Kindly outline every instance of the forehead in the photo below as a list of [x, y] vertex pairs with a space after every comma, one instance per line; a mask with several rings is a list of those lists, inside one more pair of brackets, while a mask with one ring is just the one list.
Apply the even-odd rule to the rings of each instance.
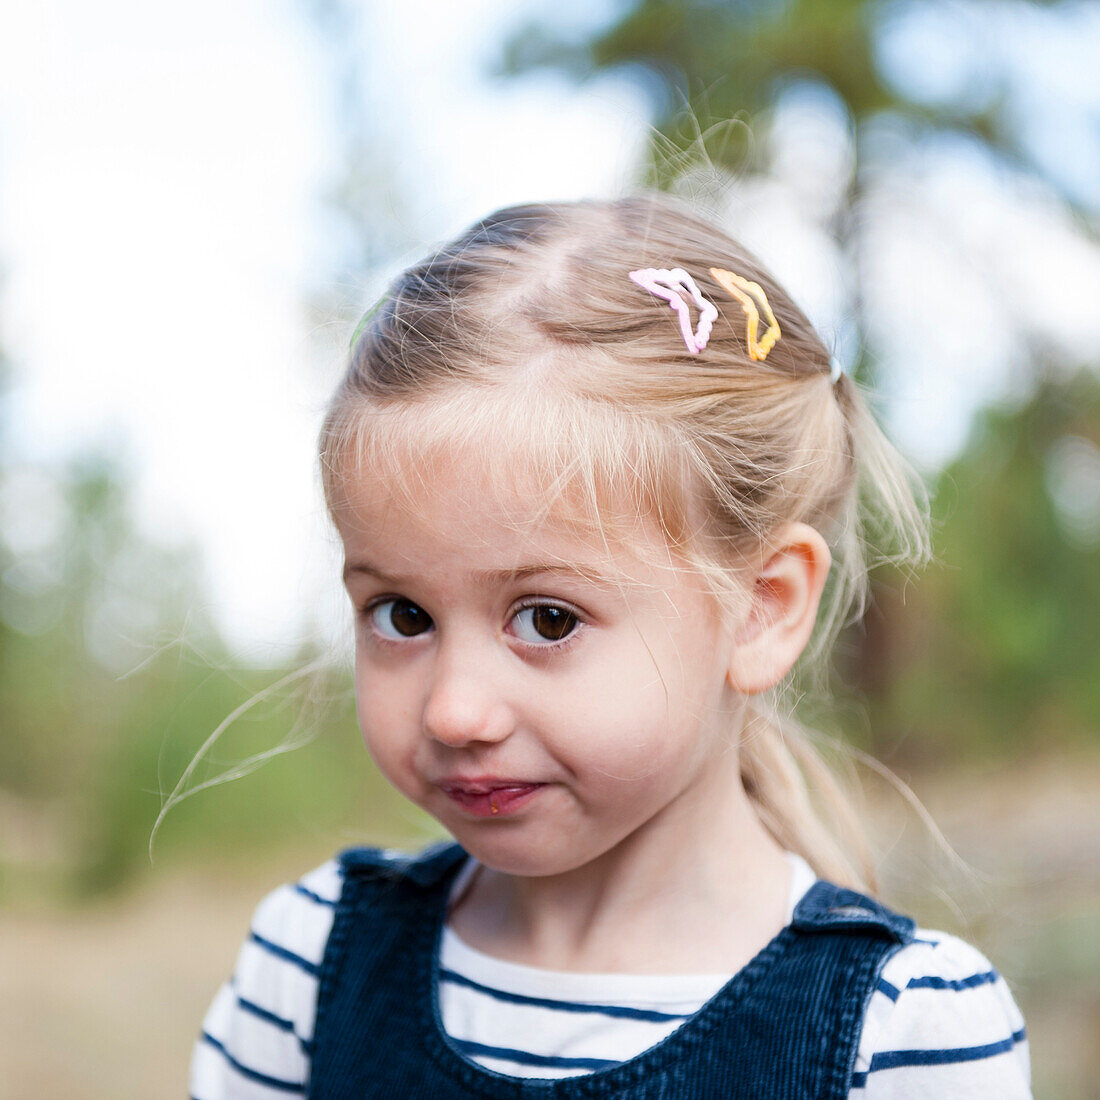
[[393, 477], [373, 467], [346, 471], [340, 503], [333, 512], [350, 565], [358, 555], [407, 567], [511, 570], [560, 567], [625, 577], [636, 573], [639, 564], [653, 565], [671, 560], [670, 547], [654, 520], [631, 511], [629, 501], [605, 515], [594, 502], [568, 487], [551, 490], [537, 472], [514, 462], [506, 472], [496, 462], [480, 462], [474, 454], [460, 458], [439, 456], [436, 461]]
[[465, 523], [468, 515], [519, 531], [547, 531], [550, 527], [599, 540], [635, 542], [652, 525], [663, 531], [675, 530], [681, 496], [661, 462], [662, 449], [636, 418], [626, 418], [621, 410], [531, 388], [485, 389], [463, 386], [443, 396], [351, 409], [344, 428], [324, 456], [327, 498], [335, 516], [389, 505], [426, 519], [437, 516], [443, 528]]

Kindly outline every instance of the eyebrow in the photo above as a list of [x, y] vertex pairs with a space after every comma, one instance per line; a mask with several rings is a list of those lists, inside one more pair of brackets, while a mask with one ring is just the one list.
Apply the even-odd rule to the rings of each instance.
[[[537, 576], [562, 576], [579, 578], [601, 587], [613, 587], [617, 582], [613, 577], [593, 567], [555, 563], [535, 563], [508, 569], [475, 571], [474, 577], [478, 584], [488, 587], [502, 583], [522, 581]], [[343, 572], [344, 583], [354, 574], [365, 574], [387, 583], [400, 587], [412, 578], [389, 574], [366, 561], [346, 562]]]

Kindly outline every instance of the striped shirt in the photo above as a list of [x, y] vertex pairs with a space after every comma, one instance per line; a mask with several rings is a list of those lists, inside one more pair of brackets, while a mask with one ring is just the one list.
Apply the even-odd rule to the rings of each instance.
[[[442, 1021], [450, 1040], [465, 1057], [500, 1074], [543, 1078], [573, 1076], [613, 1066], [660, 1042], [713, 996], [730, 975], [655, 975], [559, 973], [510, 963], [476, 952], [446, 928], [441, 944], [439, 996]], [[920, 930], [915, 940], [888, 959], [865, 1016], [848, 1100], [892, 1100], [995, 1097], [1006, 1100], [1030, 1097], [1028, 1051], [1023, 1021], [1004, 981], [977, 950], [951, 935]], [[191, 1093], [194, 1100], [264, 1100], [305, 1094], [309, 1073], [319, 970], [342, 885], [338, 864], [330, 861], [295, 884], [279, 888], [259, 905], [230, 981], [219, 991], [206, 1017], [192, 1060]], [[813, 873], [794, 856], [791, 909], [813, 882]], [[473, 867], [470, 863], [454, 886], [459, 892]]]

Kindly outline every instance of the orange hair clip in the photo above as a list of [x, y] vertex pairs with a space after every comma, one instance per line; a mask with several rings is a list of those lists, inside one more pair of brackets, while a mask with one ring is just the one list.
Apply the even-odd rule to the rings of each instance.
[[[747, 328], [747, 341], [750, 358], [754, 360], [764, 360], [781, 336], [781, 330], [762, 287], [757, 283], [723, 269], [711, 268], [710, 273], [723, 288], [740, 303], [748, 319]], [[767, 322], [767, 327], [762, 337], [758, 338], [761, 311]]]

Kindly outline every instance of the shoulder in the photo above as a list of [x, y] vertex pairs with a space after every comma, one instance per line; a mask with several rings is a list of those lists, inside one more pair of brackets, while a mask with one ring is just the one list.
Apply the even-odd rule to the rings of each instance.
[[867, 1008], [852, 1084], [852, 1100], [878, 1100], [889, 1097], [949, 1097], [958, 1098], [995, 1096], [1008, 1100], [1030, 1097], [1030, 1072], [1025, 1023], [1004, 979], [981, 952], [953, 935], [918, 928], [913, 939], [888, 958]]
[[466, 856], [456, 844], [436, 844], [415, 855], [375, 848], [351, 848], [294, 882], [276, 888], [256, 908], [231, 978], [218, 992], [206, 1016], [191, 1064], [191, 1093], [195, 1100], [221, 1100], [246, 1094], [250, 1097], [304, 1094], [309, 1076], [321, 968], [339, 904], [349, 880], [376, 880], [427, 885], [439, 881]]
[[257, 906], [230, 980], [220, 989], [205, 1018], [191, 1064], [191, 1093], [195, 1100], [220, 1100], [250, 1089], [248, 1096], [303, 1093], [308, 1076], [318, 981], [322, 963], [344, 877], [338, 860], [330, 860], [293, 883], [284, 885], [267, 895]]

